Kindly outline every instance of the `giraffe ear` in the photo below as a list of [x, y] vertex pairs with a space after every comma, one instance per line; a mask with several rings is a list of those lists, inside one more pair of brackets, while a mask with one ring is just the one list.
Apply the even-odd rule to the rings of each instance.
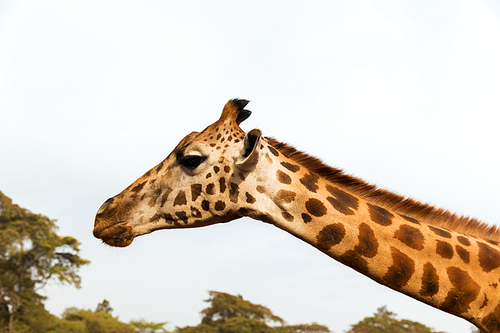
[[260, 129], [253, 129], [246, 134], [244, 140], [244, 146], [240, 156], [238, 157], [238, 161], [236, 162], [236, 166], [243, 171], [248, 171], [254, 168], [258, 162], [260, 157], [260, 142], [262, 133]]

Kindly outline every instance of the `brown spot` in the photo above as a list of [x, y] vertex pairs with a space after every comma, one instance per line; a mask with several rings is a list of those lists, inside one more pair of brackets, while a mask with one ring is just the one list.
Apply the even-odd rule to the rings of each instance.
[[192, 184], [191, 187], [192, 201], [194, 202], [200, 196], [202, 189], [202, 185], [200, 184]]
[[233, 136], [229, 135], [228, 140], [229, 142], [232, 141], [232, 137]]
[[276, 173], [277, 178], [280, 183], [287, 184], [291, 184], [292, 180], [291, 177], [282, 171], [280, 170], [279, 169]]
[[177, 195], [174, 201], [173, 206], [182, 205], [188, 204], [187, 203], [187, 201], [185, 193], [183, 190], [180, 190]]
[[188, 218], [186, 212], [182, 211], [181, 212], [177, 212], [175, 213], [179, 219], [183, 221], [186, 225], [188, 222]]
[[206, 211], [209, 211], [210, 202], [206, 200], [203, 200], [201, 204], [202, 209]]
[[211, 183], [207, 185], [206, 189], [206, 193], [210, 195], [213, 195], [215, 192], [215, 187], [214, 183]]
[[358, 198], [346, 192], [339, 189], [339, 188], [328, 185], [326, 187], [327, 191], [331, 193], [334, 197], [327, 197], [327, 201], [338, 211], [345, 215], [353, 215], [358, 208], [359, 202]]
[[457, 236], [457, 240], [462, 244], [466, 246], [470, 246], [471, 244], [468, 238], [467, 238], [463, 236]]
[[233, 142], [236, 143], [241, 142], [239, 141], [241, 140], [237, 139]]
[[277, 150], [270, 146], [268, 146], [269, 151], [274, 155], [278, 157], [279, 156], [279, 152]]
[[368, 206], [371, 218], [374, 222], [383, 226], [388, 226], [392, 224], [392, 219], [394, 215], [385, 209], [378, 206], [372, 205], [368, 203]]
[[414, 227], [409, 225], [404, 224], [395, 232], [394, 237], [396, 238], [406, 245], [414, 249], [418, 250], [422, 250], [424, 247], [424, 237], [420, 230]]
[[217, 166], [214, 166], [213, 168], [215, 173], [217, 174], [220, 170], [221, 169]]
[[487, 306], [487, 305], [489, 301], [489, 299], [488, 299], [486, 294], [484, 294], [484, 300], [482, 304], [479, 309], [481, 309]]
[[250, 193], [246, 192], [245, 194], [246, 196], [246, 202], [252, 204], [256, 202], [256, 200]]
[[161, 207], [163, 207], [167, 200], [169, 195], [173, 190], [171, 188], [167, 188], [163, 194], [162, 193], [161, 200]]
[[314, 174], [310, 173], [308, 174], [303, 176], [300, 180], [301, 183], [310, 191], [316, 193], [316, 192], [318, 189], [319, 188], [317, 184], [318, 178], [319, 177]]
[[436, 270], [433, 265], [429, 261], [423, 266], [422, 286], [420, 292], [421, 296], [432, 296], [436, 294], [439, 290], [439, 277]]
[[216, 211], [221, 211], [225, 209], [226, 205], [224, 202], [219, 200], [219, 201], [216, 202], [214, 207]]
[[223, 177], [219, 179], [220, 193], [224, 193], [227, 187], [226, 185], [226, 181], [224, 177]]
[[291, 203], [291, 202], [295, 200], [296, 193], [292, 191], [284, 190], [279, 190], [274, 199], [276, 203], [285, 204]]
[[317, 248], [323, 251], [328, 251], [331, 247], [340, 243], [344, 237], [346, 233], [345, 227], [340, 223], [337, 223], [325, 226], [319, 233], [317, 236]]
[[272, 164], [273, 162], [272, 158], [270, 157], [268, 153], [267, 153], [264, 155], [268, 163]]
[[143, 182], [137, 185], [131, 189], [132, 192], [137, 193], [142, 190], [142, 189], [147, 182], [145, 182], [147, 181]]
[[494, 269], [498, 268], [500, 265], [500, 251], [497, 250], [486, 244], [481, 242], [477, 242], [479, 249], [479, 262], [481, 266], [485, 272], [489, 272]]
[[451, 233], [442, 229], [435, 227], [431, 225], [428, 225], [429, 229], [435, 233], [435, 234], [444, 238], [452, 238]]
[[239, 190], [239, 185], [235, 183], [231, 182], [230, 183], [229, 197], [231, 202], [236, 203], [238, 202]]
[[438, 240], [436, 246], [436, 253], [440, 255], [442, 257], [446, 259], [450, 259], [452, 258], [454, 253], [453, 250], [452, 246], [448, 243], [443, 241]]
[[442, 310], [454, 314], [461, 314], [467, 312], [470, 308], [470, 303], [474, 301], [478, 296], [480, 291], [480, 287], [470, 276], [467, 272], [455, 267], [448, 267], [447, 271], [450, 282], [452, 283], [453, 287], [448, 293], [441, 307]]
[[358, 237], [359, 243], [354, 250], [358, 252], [361, 255], [365, 257], [372, 258], [377, 254], [378, 250], [378, 242], [372, 229], [368, 224], [362, 223], [359, 227], [359, 233]]
[[459, 256], [464, 262], [468, 264], [470, 261], [470, 254], [467, 250], [462, 247], [458, 245], [455, 246], [456, 251]]
[[160, 215], [162, 216], [161, 217], [167, 221], [168, 222], [174, 221], [173, 220], [173, 216], [172, 218], [171, 214], [166, 213], [166, 214], [164, 213]]
[[216, 138], [217, 142], [221, 137], [222, 136], [221, 133], [219, 133]]
[[407, 284], [414, 273], [415, 269], [415, 262], [407, 255], [402, 252], [396, 248], [391, 246], [391, 254], [393, 262], [391, 266], [386, 273], [383, 278], [389, 286], [396, 288], [401, 288]]
[[282, 214], [282, 216], [286, 221], [291, 222], [295, 219], [294, 218], [290, 213], [284, 211], [280, 214]]
[[256, 190], [260, 193], [265, 193], [266, 190], [264, 186], [260, 185], [259, 184], [256, 188]]
[[491, 332], [495, 332], [499, 331], [500, 327], [500, 304], [499, 304], [495, 307], [494, 311], [489, 314], [483, 319], [481, 323]]
[[206, 180], [207, 179], [212, 177], [212, 174], [209, 172], [206, 176]]
[[245, 181], [246, 177], [242, 174], [244, 173], [239, 172], [241, 173], [238, 173], [238, 175], [242, 181]]
[[365, 274], [369, 272], [368, 264], [367, 260], [362, 257], [359, 253], [354, 250], [349, 250], [343, 254], [339, 257], [339, 261], [350, 267], [363, 274]]
[[307, 214], [303, 213], [301, 215], [304, 222], [307, 223], [311, 222], [312, 220], [311, 216]]
[[499, 287], [498, 286], [498, 283], [494, 283], [492, 284], [489, 285], [495, 288]]
[[228, 173], [231, 171], [231, 167], [227, 165], [225, 167], [224, 165], [224, 170], [227, 174]]
[[211, 147], [215, 147], [217, 145], [215, 143], [211, 143], [210, 145]]
[[420, 224], [421, 223], [417, 220], [413, 218], [403, 215], [399, 214], [402, 218], [412, 223], [416, 224]]
[[300, 166], [286, 162], [281, 162], [281, 165], [290, 171], [295, 173], [296, 172], [300, 170]]
[[327, 210], [323, 203], [319, 200], [314, 198], [310, 198], [305, 204], [305, 206], [308, 212], [312, 215], [318, 217], [324, 216], [327, 212]]
[[196, 218], [201, 218], [202, 216], [201, 212], [196, 208], [192, 206], [191, 207], [191, 215]]

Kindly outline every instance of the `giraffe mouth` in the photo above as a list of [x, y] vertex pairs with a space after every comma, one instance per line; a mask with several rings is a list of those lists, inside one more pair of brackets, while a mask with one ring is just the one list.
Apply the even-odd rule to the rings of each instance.
[[106, 225], [98, 224], [94, 227], [93, 234], [95, 237], [100, 239], [108, 245], [116, 247], [124, 247], [129, 246], [132, 242], [135, 236], [133, 232], [133, 227], [124, 223], [120, 223], [109, 226], [110, 225]]

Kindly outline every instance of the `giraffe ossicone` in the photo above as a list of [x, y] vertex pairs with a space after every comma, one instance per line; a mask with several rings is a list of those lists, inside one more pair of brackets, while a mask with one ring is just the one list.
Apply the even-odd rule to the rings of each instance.
[[384, 285], [437, 308], [470, 321], [484, 332], [500, 332], [500, 230], [473, 219], [458, 216], [437, 208], [385, 191], [324, 164], [319, 160], [273, 139], [263, 137], [259, 128], [244, 132], [239, 125], [252, 113], [245, 109], [249, 101], [235, 98], [226, 104], [219, 119], [202, 131], [188, 134], [162, 162], [147, 172], [119, 194], [107, 200], [97, 212], [93, 234], [109, 245], [121, 247], [130, 245], [135, 237], [162, 229], [199, 227], [232, 220], [245, 216], [273, 224], [305, 241], [331, 257]]

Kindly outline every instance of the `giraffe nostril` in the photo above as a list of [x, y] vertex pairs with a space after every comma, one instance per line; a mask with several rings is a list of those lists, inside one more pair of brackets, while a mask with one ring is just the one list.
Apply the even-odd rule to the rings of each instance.
[[110, 198], [104, 202], [99, 209], [97, 213], [97, 214], [101, 214], [114, 200], [114, 198]]

